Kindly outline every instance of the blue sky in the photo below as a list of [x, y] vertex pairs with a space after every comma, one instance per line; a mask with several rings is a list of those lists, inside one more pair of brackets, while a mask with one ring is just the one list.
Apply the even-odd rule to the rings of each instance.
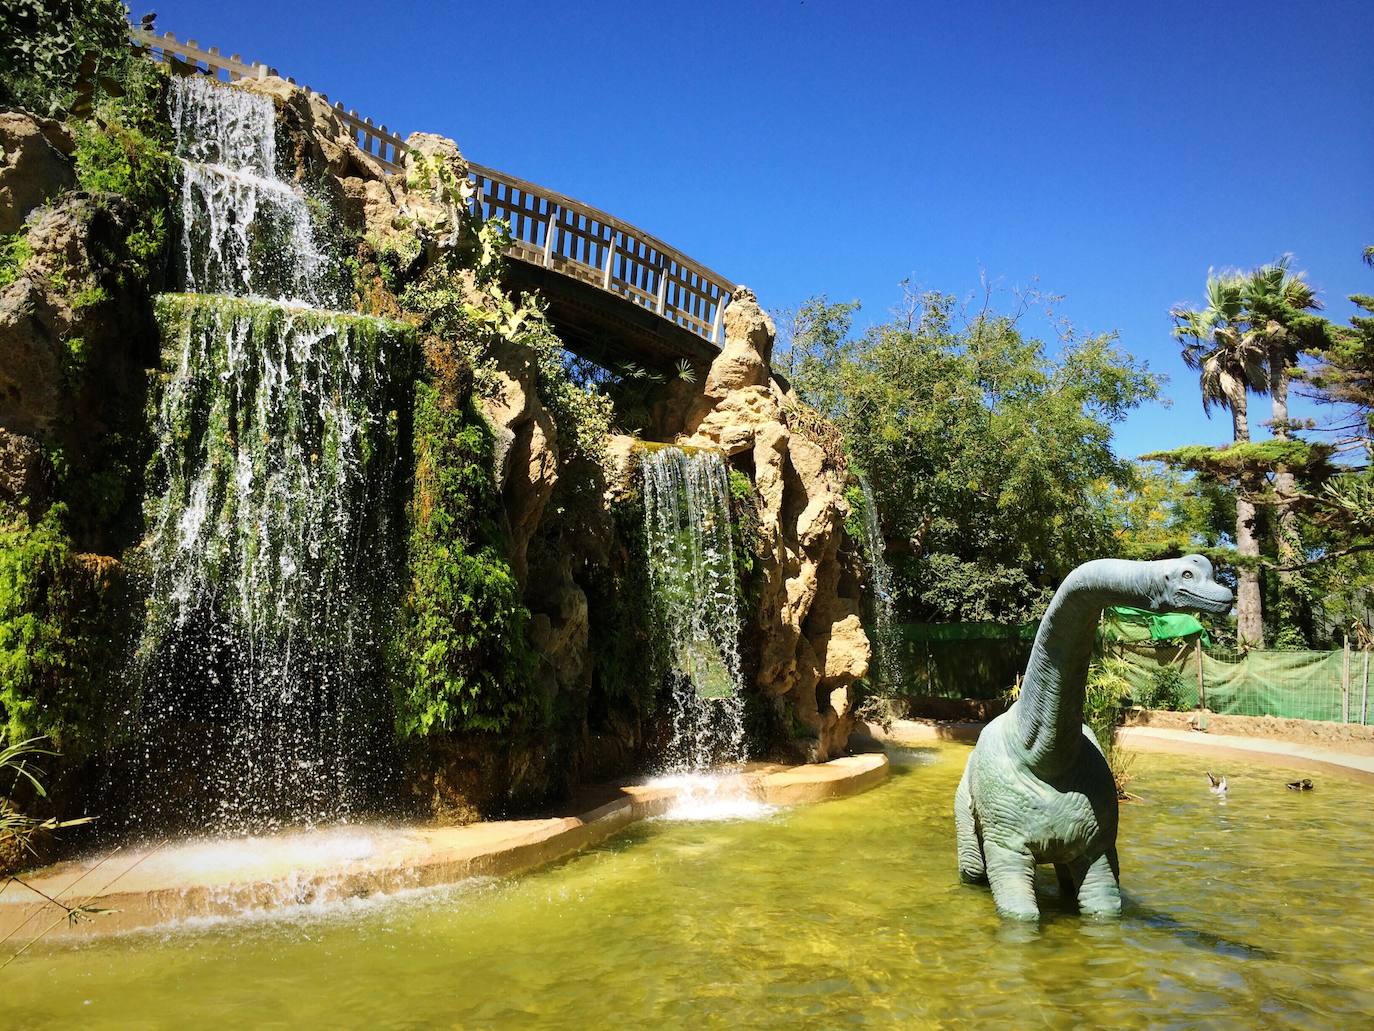
[[1374, 291], [1374, 276], [1358, 259], [1374, 235], [1374, 4], [1366, 0], [1304, 3], [883, 3], [816, 1], [753, 4], [441, 3], [236, 3], [172, 0], [157, 4], [159, 29], [268, 63], [402, 133], [424, 129], [453, 137], [469, 157], [611, 210], [756, 291], [768, 308], [793, 307], [812, 294], [863, 301], [857, 327], [881, 320], [900, 298], [900, 279], [958, 295], [976, 288], [982, 272], [1006, 289], [1032, 284], [1066, 297], [1059, 310], [1084, 331], [1119, 330], [1126, 348], [1169, 377], [1173, 407], [1149, 406], [1116, 433], [1121, 454], [1230, 438], [1226, 413], [1202, 416], [1194, 376], [1182, 366], [1169, 333], [1171, 304], [1200, 301], [1208, 266], [1254, 266], [1290, 250], [1341, 321], [1352, 312], [1346, 294]]

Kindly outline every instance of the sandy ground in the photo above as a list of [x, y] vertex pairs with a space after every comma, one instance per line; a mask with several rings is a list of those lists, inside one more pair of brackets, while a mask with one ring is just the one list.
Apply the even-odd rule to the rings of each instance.
[[[1208, 733], [1214, 734], [1288, 741], [1350, 754], [1374, 755], [1374, 727], [1351, 724], [1301, 720], [1268, 716], [1256, 717], [1208, 713]], [[1135, 709], [1127, 713], [1124, 726], [1143, 726], [1182, 730], [1190, 729], [1188, 722], [1193, 713]]]

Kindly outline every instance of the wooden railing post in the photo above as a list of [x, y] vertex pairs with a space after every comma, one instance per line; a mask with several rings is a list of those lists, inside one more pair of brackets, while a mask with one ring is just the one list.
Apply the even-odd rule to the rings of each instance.
[[543, 268], [551, 267], [555, 235], [557, 231], [557, 223], [559, 208], [555, 205], [551, 205], [546, 226], [546, 237], [543, 252]]
[[1361, 703], [1361, 711], [1360, 722], [1363, 726], [1368, 724], [1368, 699], [1369, 677], [1369, 650], [1363, 650], [1363, 673]]
[[665, 256], [660, 253], [658, 265], [658, 284], [656, 300], [656, 310], [658, 314], [664, 315], [666, 310], [667, 274], [669, 262]]
[[1202, 634], [1198, 633], [1195, 644], [1196, 674], [1200, 709], [1205, 709], [1206, 705], [1203, 654]]
[[1342, 680], [1341, 684], [1342, 692], [1341, 705], [1342, 715], [1341, 720], [1344, 724], [1349, 722], [1350, 657], [1350, 649], [1348, 633], [1343, 640]]
[[616, 253], [617, 241], [613, 232], [610, 239], [607, 250], [607, 255], [604, 268], [602, 288], [609, 291], [611, 287], [613, 262]]

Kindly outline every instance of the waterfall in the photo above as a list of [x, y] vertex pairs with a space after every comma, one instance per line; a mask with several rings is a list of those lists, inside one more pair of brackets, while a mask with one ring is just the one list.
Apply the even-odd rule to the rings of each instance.
[[307, 201], [302, 191], [278, 177], [275, 138], [275, 106], [269, 98], [218, 85], [203, 75], [174, 79], [171, 97], [171, 111], [182, 174], [181, 219], [181, 255], [188, 292], [278, 298], [316, 307], [339, 308], [344, 301], [339, 273], [316, 238]]
[[646, 544], [651, 582], [660, 612], [660, 630], [669, 641], [673, 667], [672, 736], [664, 763], [669, 772], [701, 771], [717, 763], [741, 763], [745, 757], [742, 682], [738, 649], [741, 623], [731, 526], [728, 478], [722, 455], [702, 450], [689, 454], [672, 447], [654, 451], [643, 459]]
[[359, 806], [377, 769], [388, 723], [382, 655], [403, 529], [403, 426], [416, 359], [412, 331], [385, 320], [319, 309], [338, 300], [327, 285], [336, 271], [314, 238], [304, 197], [276, 177], [273, 103], [192, 75], [173, 83], [172, 114], [184, 168], [181, 243], [187, 293], [162, 295], [157, 304], [164, 364], [147, 503], [149, 599], [138, 659], [145, 805], [164, 805], [195, 823], [235, 831], [343, 817]]
[[880, 685], [888, 695], [897, 693], [902, 683], [900, 655], [896, 634], [894, 581], [891, 569], [886, 560], [877, 504], [870, 484], [861, 473], [858, 478], [865, 502], [863, 514], [864, 536], [864, 549], [869, 568], [873, 600], [872, 628], [878, 655], [876, 666]]

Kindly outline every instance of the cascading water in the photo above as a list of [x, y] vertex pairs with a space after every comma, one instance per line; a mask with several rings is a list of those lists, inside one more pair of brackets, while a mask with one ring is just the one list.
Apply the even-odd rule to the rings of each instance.
[[274, 112], [271, 100], [187, 76], [173, 84], [173, 117], [184, 168], [182, 258], [188, 293], [163, 295], [158, 302], [166, 375], [162, 385], [148, 506], [149, 601], [138, 664], [143, 684], [138, 728], [145, 743], [145, 803], [172, 805], [193, 823], [237, 831], [345, 816], [356, 806], [376, 768], [385, 717], [382, 653], [400, 543], [403, 474], [401, 413], [408, 412], [415, 346], [408, 328], [381, 320], [305, 306], [332, 303], [335, 270], [315, 241], [304, 199], [275, 173]]
[[237, 89], [226, 89], [203, 76], [186, 76], [174, 80], [170, 107], [183, 179], [181, 253], [188, 292], [279, 298], [321, 308], [339, 308], [344, 300], [337, 268], [317, 240], [306, 199], [300, 191], [277, 176], [274, 105], [270, 99]]
[[738, 646], [741, 626], [736, 570], [734, 564], [728, 478], [722, 455], [712, 451], [685, 452], [673, 447], [656, 450], [643, 459], [646, 538], [651, 581], [661, 612], [661, 629], [670, 644], [675, 683], [672, 704], [672, 737], [665, 760], [665, 773], [701, 772], [717, 764], [741, 764], [745, 757], [742, 684]]
[[861, 473], [858, 480], [865, 500], [863, 516], [864, 532], [864, 547], [869, 567], [873, 599], [872, 628], [878, 655], [876, 666], [882, 687], [889, 693], [897, 691], [901, 684], [901, 663], [896, 633], [894, 580], [890, 566], [886, 563], [884, 539], [882, 535], [877, 504], [869, 482]]

